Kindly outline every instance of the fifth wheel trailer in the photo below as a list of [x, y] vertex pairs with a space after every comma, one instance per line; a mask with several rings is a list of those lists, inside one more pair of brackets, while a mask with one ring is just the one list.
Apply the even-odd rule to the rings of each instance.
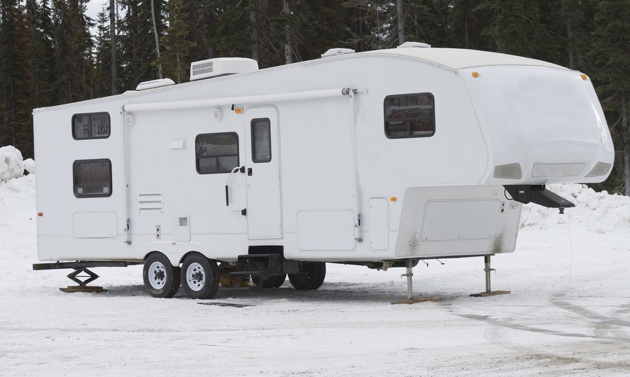
[[482, 51], [434, 48], [421, 44], [407, 44], [394, 49], [355, 53], [338, 48], [315, 60], [260, 70], [254, 60], [224, 57], [192, 64], [191, 82], [173, 85], [170, 79], [141, 83], [136, 90], [110, 97], [34, 110], [34, 129], [37, 164], [38, 257], [51, 268], [144, 264], [143, 279], [148, 292], [155, 297], [172, 297], [181, 286], [190, 298], [211, 298], [219, 287], [219, 268], [232, 268], [232, 275], [252, 276], [263, 287], [281, 286], [287, 275], [295, 289], [317, 289], [325, 279], [325, 263], [348, 263], [383, 269], [433, 258], [488, 256], [514, 251], [522, 204], [531, 202], [562, 209], [573, 204], [546, 190], [547, 183], [601, 182], [609, 176], [615, 154], [607, 124], [590, 80], [585, 74], [538, 60]]

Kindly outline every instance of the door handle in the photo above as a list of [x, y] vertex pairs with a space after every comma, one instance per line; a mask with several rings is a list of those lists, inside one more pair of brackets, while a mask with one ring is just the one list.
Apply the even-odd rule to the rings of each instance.
[[246, 167], [243, 166], [239, 167], [235, 167], [231, 172], [226, 182], [225, 187], [226, 206], [229, 207], [230, 205], [229, 191], [229, 187], [230, 181], [235, 173], [239, 172], [243, 173], [245, 172], [245, 168]]

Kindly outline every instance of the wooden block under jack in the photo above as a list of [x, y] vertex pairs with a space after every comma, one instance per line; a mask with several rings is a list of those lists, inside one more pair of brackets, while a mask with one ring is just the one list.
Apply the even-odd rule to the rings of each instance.
[[440, 301], [440, 299], [434, 298], [427, 298], [423, 299], [410, 299], [395, 301], [391, 302], [392, 305], [401, 304], [407, 304], [409, 305], [418, 303], [431, 302], [436, 302]]
[[512, 291], [499, 290], [497, 291], [489, 291], [468, 295], [471, 297], [483, 297], [499, 295], [506, 294], [510, 294], [511, 292]]
[[96, 293], [107, 292], [107, 290], [102, 287], [98, 286], [69, 286], [66, 288], [59, 288], [60, 291], [68, 293], [81, 292], [87, 292]]

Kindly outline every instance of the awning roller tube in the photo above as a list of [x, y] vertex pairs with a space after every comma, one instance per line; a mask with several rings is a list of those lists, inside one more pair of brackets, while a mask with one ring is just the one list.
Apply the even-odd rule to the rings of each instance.
[[347, 96], [350, 92], [357, 93], [357, 91], [347, 88], [337, 88], [331, 89], [307, 91], [288, 93], [249, 96], [229, 97], [217, 98], [198, 100], [174, 101], [124, 105], [123, 110], [127, 112], [137, 112], [163, 110], [186, 109], [232, 105], [239, 104], [237, 105], [268, 103], [295, 101]]

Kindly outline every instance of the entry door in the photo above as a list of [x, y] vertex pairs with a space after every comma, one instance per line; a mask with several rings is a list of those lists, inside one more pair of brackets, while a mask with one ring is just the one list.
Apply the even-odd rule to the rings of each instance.
[[276, 239], [282, 237], [282, 232], [279, 153], [278, 142], [278, 117], [276, 108], [261, 108], [246, 110], [246, 151], [247, 209], [248, 231], [249, 239]]

